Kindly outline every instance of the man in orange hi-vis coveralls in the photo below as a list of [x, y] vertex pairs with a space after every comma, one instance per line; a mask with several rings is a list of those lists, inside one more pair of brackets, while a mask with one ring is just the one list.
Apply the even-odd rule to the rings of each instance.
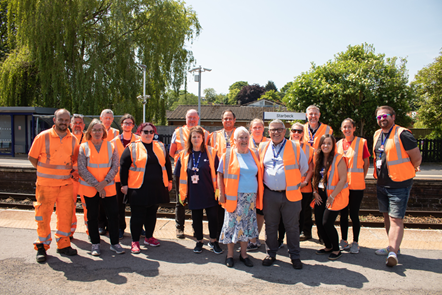
[[37, 223], [37, 230], [38, 238], [34, 243], [34, 247], [37, 251], [36, 262], [46, 262], [46, 252], [49, 248], [52, 240], [50, 224], [51, 218], [55, 203], [57, 207], [57, 230], [55, 234], [57, 245], [57, 253], [73, 256], [77, 254], [77, 250], [71, 248], [69, 236], [71, 232], [71, 226], [73, 210], [73, 186], [71, 178], [76, 176], [72, 174], [74, 161], [77, 157], [78, 151], [78, 143], [76, 137], [72, 135], [68, 128], [70, 121], [70, 113], [64, 109], [58, 109], [54, 114], [54, 126], [50, 129], [43, 131], [35, 138], [28, 155], [28, 159], [37, 170], [35, 213], [35, 219]]

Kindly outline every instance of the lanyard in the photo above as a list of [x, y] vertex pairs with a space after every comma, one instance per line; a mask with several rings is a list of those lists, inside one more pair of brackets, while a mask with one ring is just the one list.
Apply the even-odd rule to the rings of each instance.
[[200, 152], [198, 159], [195, 165], [195, 159], [194, 152], [192, 152], [193, 167], [190, 169], [194, 171], [194, 175], [195, 174], [199, 171], [198, 167], [201, 156], [202, 153]]
[[272, 143], [272, 147], [273, 155], [274, 156], [272, 160], [273, 160], [273, 169], [276, 165], [277, 158], [279, 157], [279, 156], [281, 152], [284, 147], [287, 140], [284, 137], [284, 141], [281, 146], [278, 152], [275, 154], [276, 151], [274, 146]]
[[[259, 143], [257, 144], [252, 136], [253, 143], [255, 148], [258, 148]], [[261, 141], [262, 143], [263, 138], [262, 136]]]
[[226, 143], [226, 147], [230, 147], [230, 137], [227, 136], [227, 132], [225, 131], [224, 130], [224, 135]]
[[308, 128], [310, 141], [309, 139], [309, 142], [310, 146], [313, 147], [314, 141], [315, 136], [318, 129], [320, 128], [321, 124], [322, 123], [318, 123], [318, 127], [314, 133], [314, 135], [311, 131], [309, 126]]
[[381, 139], [381, 145], [379, 149], [378, 148], [379, 154], [379, 159], [381, 159], [382, 155], [382, 154], [384, 151], [384, 145], [386, 141], [389, 137], [392, 130], [394, 126], [395, 125], [393, 125], [385, 137], [383, 141], [382, 140], [382, 136]]

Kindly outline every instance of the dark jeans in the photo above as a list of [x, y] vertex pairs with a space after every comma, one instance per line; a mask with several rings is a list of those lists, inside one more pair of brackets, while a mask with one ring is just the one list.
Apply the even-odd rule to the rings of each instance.
[[358, 243], [358, 239], [360, 231], [359, 209], [363, 198], [364, 190], [350, 190], [349, 199], [349, 205], [340, 211], [341, 218], [340, 219], [341, 235], [343, 240], [347, 241], [348, 237], [348, 210], [350, 207], [350, 217], [352, 221], [353, 235], [353, 241]]
[[101, 203], [101, 207], [105, 211], [105, 215], [107, 219], [108, 226], [111, 245], [117, 244], [119, 243], [118, 226], [118, 208], [117, 201], [115, 196], [100, 198], [98, 192], [94, 197], [90, 198], [91, 197], [84, 196], [85, 201], [87, 210], [88, 226], [89, 235], [91, 239], [92, 244], [100, 244], [100, 238], [98, 230], [98, 219], [100, 203]]
[[[302, 193], [302, 202], [301, 200], [302, 209], [300, 213], [299, 222], [299, 230], [300, 232], [304, 232], [304, 235], [309, 236], [311, 236], [311, 230], [313, 225], [312, 216], [312, 211], [310, 205], [312, 198], [313, 194], [311, 193]], [[278, 242], [281, 243], [283, 242], [285, 234], [285, 229], [283, 221], [281, 215], [281, 218], [278, 230]]]
[[340, 211], [332, 211], [327, 209], [326, 206], [327, 197], [324, 191], [320, 190], [319, 193], [321, 197], [322, 201], [322, 205], [315, 204], [314, 210], [315, 216], [315, 220], [320, 236], [323, 240], [326, 248], [331, 248], [335, 251], [339, 251], [339, 239], [337, 231], [334, 225], [334, 223]]
[[118, 182], [114, 185], [116, 185], [117, 196], [118, 208], [118, 223], [119, 229], [124, 231], [126, 229], [126, 225], [125, 214], [126, 204], [123, 203], [124, 198], [124, 194], [121, 191], [121, 182]]
[[184, 230], [185, 220], [185, 208], [180, 202], [178, 192], [177, 194], [176, 203], [175, 214], [176, 228], [179, 229]]
[[205, 209], [208, 220], [209, 230], [209, 234], [211, 239], [218, 239], [219, 235], [217, 235], [218, 227], [218, 205], [204, 209], [192, 210], [192, 218], [193, 222], [192, 224], [194, 231], [194, 236], [198, 241], [203, 239], [203, 211]]
[[144, 235], [147, 239], [152, 237], [155, 227], [157, 218], [156, 216], [158, 205], [147, 206], [139, 205], [131, 205], [131, 212], [130, 227], [132, 239], [133, 242], [138, 242], [139, 240], [143, 225], [144, 224], [146, 234]]

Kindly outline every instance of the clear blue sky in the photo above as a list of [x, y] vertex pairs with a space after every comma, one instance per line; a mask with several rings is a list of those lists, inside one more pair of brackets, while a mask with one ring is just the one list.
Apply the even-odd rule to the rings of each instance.
[[[263, 86], [271, 79], [279, 89], [296, 76], [309, 70], [311, 61], [320, 65], [333, 58], [336, 53], [346, 50], [347, 46], [364, 43], [373, 44], [377, 53], [383, 53], [388, 57], [406, 57], [410, 81], [414, 80], [414, 75], [423, 67], [434, 61], [442, 47], [442, 0], [364, 1], [309, 1], [287, 0], [282, 1], [246, 0], [186, 0], [186, 6], [191, 6], [196, 12], [203, 29], [200, 35], [193, 44], [187, 44], [193, 52], [198, 64], [213, 71], [202, 74], [202, 89], [213, 88], [219, 93], [228, 93], [228, 87], [236, 81], [246, 81], [250, 84], [258, 83]], [[188, 78], [188, 91], [198, 95], [198, 85], [190, 74]]]

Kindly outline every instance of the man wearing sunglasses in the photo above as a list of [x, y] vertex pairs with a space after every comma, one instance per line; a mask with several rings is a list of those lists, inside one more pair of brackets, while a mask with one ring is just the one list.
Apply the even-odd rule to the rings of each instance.
[[374, 164], [374, 176], [377, 181], [377, 195], [380, 212], [383, 213], [386, 230], [389, 241], [389, 245], [385, 248], [377, 250], [375, 254], [387, 256], [386, 265], [390, 267], [397, 265], [398, 261], [397, 256], [404, 233], [403, 219], [405, 215], [407, 203], [415, 174], [419, 169], [422, 158], [416, 140], [408, 129], [395, 125], [395, 113], [394, 109], [388, 106], [381, 106], [376, 109], [376, 118], [378, 125], [382, 128], [375, 132], [373, 144]]
[[319, 122], [320, 117], [321, 113], [318, 107], [314, 105], [312, 105], [307, 108], [306, 113], [307, 118], [308, 122], [304, 126], [304, 142], [308, 144], [315, 149], [315, 150], [319, 148], [319, 141], [322, 136], [326, 134], [333, 134], [333, 131], [331, 127], [323, 123]]
[[[179, 154], [185, 147], [189, 137], [191, 128], [197, 126], [199, 121], [199, 117], [198, 112], [194, 109], [189, 109], [186, 114], [186, 125], [175, 129], [174, 134], [173, 132], [169, 153], [174, 159], [174, 163], [176, 164], [179, 158]], [[179, 202], [180, 198], [178, 189], [176, 189], [176, 209], [175, 213], [176, 221], [176, 234], [177, 238], [184, 239], [185, 210], [183, 205]], [[210, 136], [209, 132], [203, 129], [204, 131], [204, 143], [207, 144]]]

